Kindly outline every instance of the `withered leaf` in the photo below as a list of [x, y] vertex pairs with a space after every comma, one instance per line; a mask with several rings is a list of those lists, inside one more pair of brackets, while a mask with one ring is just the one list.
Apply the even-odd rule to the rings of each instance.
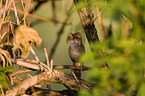
[[15, 30], [15, 35], [13, 41], [14, 46], [14, 50], [16, 50], [18, 48], [22, 49], [22, 53], [21, 57], [23, 58], [27, 58], [30, 52], [30, 42], [33, 42], [37, 45], [35, 46], [40, 46], [42, 42], [42, 40], [39, 36], [37, 32], [37, 31], [32, 28], [29, 27], [25, 25], [20, 25], [16, 31]]

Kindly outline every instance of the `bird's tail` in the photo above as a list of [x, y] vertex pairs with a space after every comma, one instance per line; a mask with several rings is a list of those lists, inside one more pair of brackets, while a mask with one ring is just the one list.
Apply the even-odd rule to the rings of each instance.
[[[77, 69], [74, 69], [73, 71], [77, 78], [81, 78], [81, 70]], [[74, 62], [74, 66], [80, 66], [82, 65], [78, 62]]]

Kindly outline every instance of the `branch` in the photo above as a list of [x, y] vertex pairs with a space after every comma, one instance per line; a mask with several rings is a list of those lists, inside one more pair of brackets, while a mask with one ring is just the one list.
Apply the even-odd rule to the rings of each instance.
[[56, 9], [55, 0], [52, 0], [51, 2], [52, 6], [52, 10], [53, 18], [54, 21], [57, 21]]
[[88, 8], [87, 8], [85, 3], [83, 2], [86, 0], [74, 0], [75, 5], [77, 5], [79, 3], [83, 4], [84, 7], [78, 10], [79, 15], [84, 29], [86, 36], [89, 42], [92, 42], [99, 41], [98, 34], [97, 36], [97, 31], [95, 27], [94, 22], [93, 16], [91, 17], [89, 13]]
[[[43, 71], [46, 70], [43, 73], [32, 77], [18, 83], [17, 84], [14, 88], [8, 91], [7, 91], [6, 95], [8, 96], [15, 95], [13, 96], [17, 95], [21, 95], [24, 94], [27, 89], [32, 86], [38, 84], [55, 83], [63, 84], [63, 85], [71, 87], [77, 90], [77, 89], [82, 88], [92, 89], [93, 85], [89, 84], [84, 80], [80, 79], [79, 78], [77, 82], [75, 78], [75, 77], [69, 74], [67, 74], [62, 71], [58, 70], [54, 70], [50, 69], [44, 70], [46, 69], [45, 66], [44, 67]], [[40, 67], [39, 66], [39, 65], [34, 64], [30, 64], [33, 63], [42, 63], [34, 60], [30, 60], [26, 59], [26, 61], [22, 61], [22, 59], [17, 59], [16, 64], [19, 65], [29, 68], [42, 71]], [[13, 76], [20, 74], [17, 72], [11, 75], [9, 76]], [[28, 72], [31, 70], [25, 70], [27, 71], [21, 71], [23, 72], [18, 71], [21, 73]], [[16, 79], [13, 79], [14, 83]], [[32, 63], [27, 63], [29, 62], [27, 61], [31, 62]], [[79, 81], [79, 86], [78, 84]], [[14, 78], [16, 77], [12, 77]]]
[[[20, 83], [12, 89], [6, 92], [6, 96], [10, 96], [14, 95], [12, 96], [20, 95], [24, 94], [27, 89], [32, 86], [38, 84], [52, 83], [56, 83], [63, 84], [70, 87], [75, 88], [77, 90], [79, 87], [77, 83], [77, 82], [73, 76], [65, 73], [59, 70], [55, 70], [51, 71], [51, 72], [50, 74], [49, 69], [47, 72], [43, 72], [43, 73], [32, 77], [32, 78], [27, 79]], [[86, 88], [91, 90], [93, 86], [94, 85], [88, 84], [85, 80], [79, 79], [78, 79], [79, 81], [79, 85], [80, 83], [81, 88]]]
[[26, 70], [20, 70], [14, 73], [9, 75], [9, 76], [13, 76], [25, 73], [30, 72], [33, 70], [24, 69]]
[[31, 96], [65, 96], [67, 95], [63, 95], [63, 94], [59, 92], [44, 90], [46, 91], [38, 91], [34, 92]]
[[67, 65], [54, 65], [54, 69], [76, 69], [83, 70], [83, 71], [91, 69], [91, 68], [83, 66], [79, 66]]
[[[57, 22], [59, 21], [55, 21], [51, 19], [48, 19], [41, 17], [28, 13], [27, 16], [29, 16], [43, 21], [48, 22]], [[25, 12], [21, 10], [17, 9], [17, 12], [21, 14], [25, 14]], [[9, 8], [13, 11], [14, 11], [14, 8]]]
[[[16, 59], [16, 61], [17, 65], [18, 65], [29, 68], [36, 70], [39, 70], [40, 72], [40, 66], [36, 65], [35, 64], [40, 64], [45, 65], [44, 67], [47, 67], [46, 64], [42, 63], [43, 62], [39, 62], [35, 60], [24, 59], [26, 60], [20, 59]], [[80, 66], [66, 65], [53, 65], [53, 68], [56, 69], [76, 69], [83, 70], [83, 71], [91, 69], [90, 67]], [[34, 64], [32, 64], [30, 63], [36, 63]], [[41, 70], [44, 71], [44, 70], [45, 69]], [[11, 60], [13, 61], [15, 60]], [[13, 63], [14, 63], [15, 62], [13, 62]]]
[[63, 33], [66, 26], [66, 22], [67, 23], [71, 16], [70, 11], [72, 8], [74, 4], [70, 7], [70, 8], [66, 17], [64, 20], [64, 22], [60, 29], [57, 33], [57, 38], [50, 52], [51, 52], [49, 56], [50, 56], [50, 61], [52, 59], [55, 51], [60, 41], [62, 34]]
[[99, 8], [100, 7], [96, 7], [98, 17], [99, 27], [100, 25], [101, 36], [102, 42], [105, 38], [105, 35], [103, 25], [101, 15], [100, 13], [102, 13], [102, 12], [104, 9], [100, 12]]

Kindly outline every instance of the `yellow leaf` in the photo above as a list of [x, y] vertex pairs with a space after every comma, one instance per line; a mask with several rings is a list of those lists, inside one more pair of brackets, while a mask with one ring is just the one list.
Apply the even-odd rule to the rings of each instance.
[[24, 25], [20, 25], [16, 31], [15, 30], [15, 35], [13, 41], [14, 46], [14, 50], [16, 50], [18, 48], [22, 49], [22, 53], [21, 57], [23, 58], [27, 58], [29, 54], [30, 50], [30, 42], [33, 42], [37, 45], [35, 46], [40, 46], [42, 42], [42, 40], [39, 36], [36, 30], [34, 30], [34, 29]]

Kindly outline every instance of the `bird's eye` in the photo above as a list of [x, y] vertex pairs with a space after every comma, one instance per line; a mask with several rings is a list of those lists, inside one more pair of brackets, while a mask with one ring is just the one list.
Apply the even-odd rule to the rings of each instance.
[[75, 38], [79, 39], [79, 37], [75, 36]]

